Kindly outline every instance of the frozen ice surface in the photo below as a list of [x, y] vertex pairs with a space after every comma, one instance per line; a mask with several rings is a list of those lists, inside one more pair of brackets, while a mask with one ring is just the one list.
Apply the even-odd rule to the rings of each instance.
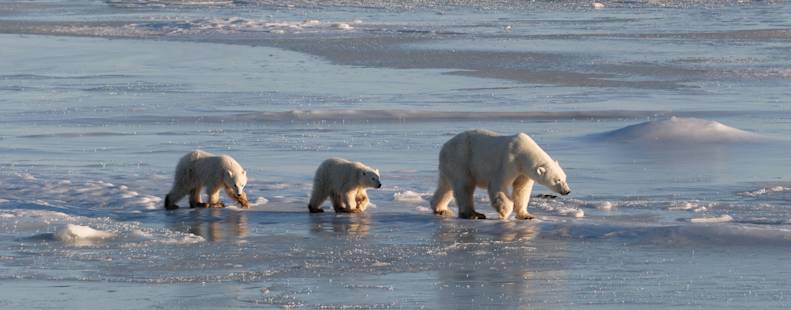
[[[67, 2], [7, 1], [0, 5], [0, 47], [0, 72], [0, 308], [304, 308], [686, 308], [789, 308], [791, 272], [786, 263], [791, 242], [789, 110], [788, 2], [676, 1], [607, 2], [604, 10], [593, 10], [590, 1], [159, 1], [77, 1]], [[565, 167], [574, 194], [557, 198], [537, 184], [529, 205], [534, 221], [497, 220], [484, 189], [475, 192], [476, 209], [491, 219], [472, 221], [434, 216], [428, 203], [436, 185], [437, 151], [448, 138], [469, 128], [488, 128], [505, 134], [525, 131]], [[248, 168], [251, 208], [162, 210], [162, 198], [171, 186], [174, 164], [184, 152], [197, 148], [233, 155]], [[316, 165], [333, 155], [368, 162], [381, 169], [384, 188], [368, 190], [373, 207], [362, 214], [308, 213], [306, 206]]]

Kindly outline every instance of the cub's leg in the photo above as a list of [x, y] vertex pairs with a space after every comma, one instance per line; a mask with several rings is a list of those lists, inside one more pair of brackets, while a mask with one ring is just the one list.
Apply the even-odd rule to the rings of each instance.
[[208, 206], [214, 208], [223, 208], [226, 206], [220, 200], [220, 186], [218, 185], [213, 185], [215, 186], [207, 187], [207, 194], [209, 198]]
[[202, 202], [201, 193], [201, 187], [197, 186], [190, 191], [189, 201], [190, 205], [190, 208], [197, 208], [195, 207], [205, 208], [209, 206], [207, 204]]
[[346, 213], [354, 213], [359, 212], [357, 208], [357, 190], [353, 190], [346, 193], [340, 194], [339, 198], [343, 207], [341, 212]]
[[188, 194], [186, 189], [178, 188], [173, 188], [165, 197], [164, 205], [165, 209], [169, 210], [173, 210], [179, 208], [179, 207], [176, 203]]
[[333, 207], [334, 211], [337, 213], [344, 213], [346, 209], [346, 205], [342, 197], [344, 195], [337, 193], [332, 193], [331, 192], [330, 197]]
[[356, 211], [357, 210], [358, 212], [362, 212], [366, 210], [368, 206], [369, 201], [366, 190], [364, 189], [359, 189], [356, 194], [355, 200], [357, 207]]

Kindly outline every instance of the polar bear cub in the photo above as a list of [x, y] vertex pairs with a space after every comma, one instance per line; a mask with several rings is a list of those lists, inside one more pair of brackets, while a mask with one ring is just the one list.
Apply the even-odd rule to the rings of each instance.
[[[222, 207], [226, 206], [220, 201], [220, 190], [224, 188], [227, 195], [235, 200], [244, 208], [248, 208], [249, 204], [244, 189], [247, 182], [246, 172], [238, 162], [228, 155], [216, 155], [200, 150], [195, 150], [183, 156], [179, 161], [176, 168], [173, 186], [165, 199], [165, 208], [169, 210], [178, 208], [177, 202], [189, 194], [189, 203], [191, 208], [200, 207]], [[201, 201], [201, 191], [205, 187], [209, 200], [208, 204]]]
[[533, 185], [537, 182], [562, 195], [568, 195], [570, 191], [566, 175], [558, 162], [553, 160], [531, 137], [524, 133], [508, 136], [501, 136], [489, 130], [469, 130], [461, 133], [453, 137], [442, 146], [439, 156], [439, 176], [438, 187], [430, 202], [434, 213], [439, 215], [452, 214], [448, 207], [450, 200], [454, 198], [459, 210], [459, 218], [482, 219], [486, 216], [475, 211], [474, 206], [473, 194], [476, 187], [487, 189], [492, 206], [498, 213], [501, 219], [507, 219], [515, 209], [517, 219], [533, 219], [527, 209]]
[[365, 211], [368, 205], [368, 197], [366, 192], [366, 188], [381, 188], [379, 171], [371, 168], [359, 162], [353, 162], [339, 158], [330, 158], [321, 163], [315, 174], [313, 188], [308, 208], [311, 213], [324, 212], [320, 205], [329, 197], [335, 211], [339, 213], [357, 213]]

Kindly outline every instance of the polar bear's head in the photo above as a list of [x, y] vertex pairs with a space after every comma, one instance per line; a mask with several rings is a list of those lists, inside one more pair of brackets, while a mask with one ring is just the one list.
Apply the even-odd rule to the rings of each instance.
[[567, 181], [566, 174], [560, 166], [558, 161], [550, 161], [535, 168], [533, 179], [537, 182], [562, 195], [568, 195], [571, 191]]
[[359, 184], [364, 187], [377, 188], [381, 188], [382, 185], [380, 181], [380, 175], [378, 170], [366, 167], [362, 169], [358, 170]]
[[244, 188], [247, 182], [246, 170], [241, 170], [241, 172], [235, 172], [232, 170], [227, 170], [225, 174], [225, 184], [231, 189], [232, 189], [235, 195], [240, 196], [244, 192]]

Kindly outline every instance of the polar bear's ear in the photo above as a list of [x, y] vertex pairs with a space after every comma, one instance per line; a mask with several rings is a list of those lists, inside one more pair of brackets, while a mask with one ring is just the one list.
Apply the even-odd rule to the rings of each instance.
[[243, 170], [242, 173], [242, 175], [246, 175], [246, 170]]
[[375, 169], [375, 172], [378, 176], [380, 174], [379, 169]]
[[227, 170], [226, 173], [228, 176], [229, 177], [233, 177], [233, 172], [231, 170]]
[[555, 162], [558, 166], [559, 165], [559, 161], [557, 160], [555, 160]]
[[537, 168], [536, 171], [539, 176], [543, 176], [546, 172], [546, 168], [542, 166], [541, 166]]

